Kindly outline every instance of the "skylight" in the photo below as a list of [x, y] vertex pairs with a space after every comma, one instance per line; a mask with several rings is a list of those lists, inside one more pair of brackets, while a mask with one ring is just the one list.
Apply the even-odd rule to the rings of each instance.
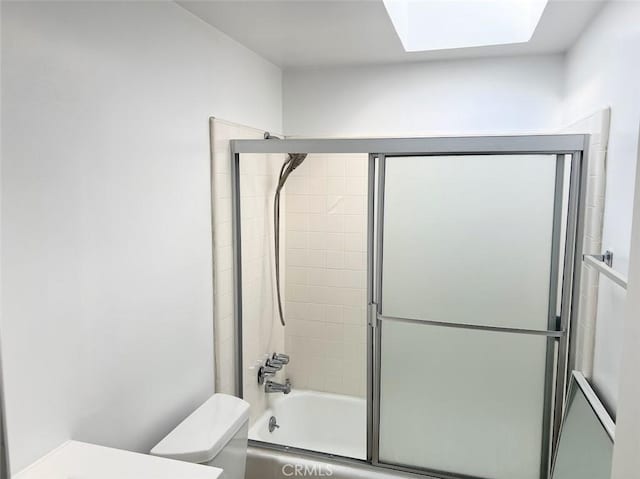
[[530, 40], [537, 26], [548, 0], [382, 0], [405, 50], [409, 52], [461, 48], [505, 44], [522, 43]]

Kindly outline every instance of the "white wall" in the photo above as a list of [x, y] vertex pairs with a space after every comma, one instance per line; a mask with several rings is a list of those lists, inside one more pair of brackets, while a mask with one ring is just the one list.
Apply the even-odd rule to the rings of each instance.
[[[607, 161], [607, 177], [602, 247], [614, 251], [614, 268], [626, 273], [628, 269], [635, 170], [637, 160], [638, 126], [640, 119], [640, 64], [637, 59], [640, 48], [640, 2], [613, 1], [608, 3], [566, 56], [566, 94], [564, 110], [566, 123], [571, 123], [604, 107], [611, 106], [611, 121]], [[617, 402], [621, 348], [624, 334], [622, 325], [625, 296], [621, 290], [611, 283], [601, 279], [599, 291], [593, 376], [595, 386], [603, 396], [609, 407], [615, 411]]]
[[2, 321], [9, 436], [13, 469], [17, 470], [69, 437], [140, 451], [147, 450], [213, 390], [211, 232], [208, 117], [212, 115], [270, 130], [281, 130], [281, 71], [171, 2], [80, 2], [58, 3], [2, 2]]
[[[614, 452], [612, 479], [626, 479], [635, 476], [640, 468], [640, 417], [637, 410], [640, 399], [640, 376], [637, 371], [640, 363], [640, 323], [637, 318], [640, 310], [640, 169], [636, 169], [635, 198], [633, 213], [633, 222], [632, 243], [630, 255], [629, 278], [629, 284], [627, 300], [625, 307], [623, 359], [620, 392], [620, 405], [616, 433], [616, 442]], [[640, 161], [640, 147], [636, 158]]]
[[361, 135], [396, 136], [450, 134], [481, 134], [547, 130], [560, 126], [560, 107], [562, 100], [563, 56], [532, 56], [530, 57], [481, 59], [327, 69], [309, 69], [286, 71], [284, 75], [284, 104], [285, 134], [290, 135], [313, 136], [354, 136]]
[[[634, 184], [634, 175], [636, 162], [637, 126], [640, 119], [640, 65], [637, 60], [640, 47], [640, 2], [613, 1], [608, 4], [567, 55], [564, 115], [567, 123], [586, 116], [601, 108], [611, 106], [612, 110], [609, 146], [604, 233], [604, 245], [614, 250], [616, 258], [616, 267], [625, 273], [628, 266]], [[606, 214], [625, 211], [630, 214]]]

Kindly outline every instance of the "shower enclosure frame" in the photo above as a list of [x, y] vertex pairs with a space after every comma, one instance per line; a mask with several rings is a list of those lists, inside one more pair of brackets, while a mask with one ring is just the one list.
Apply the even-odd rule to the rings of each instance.
[[[367, 243], [367, 460], [362, 460], [253, 440], [249, 444], [279, 451], [293, 452], [320, 459], [328, 459], [360, 465], [367, 464], [377, 467], [447, 479], [472, 479], [468, 476], [429, 469], [380, 462], [379, 456], [381, 333], [381, 321], [401, 321], [469, 329], [543, 336], [547, 338], [544, 409], [540, 477], [546, 479], [561, 422], [571, 365], [568, 357], [571, 325], [577, 323], [587, 183], [589, 135], [583, 134], [400, 138], [230, 140], [234, 293], [235, 394], [243, 398], [242, 283], [240, 177], [241, 154], [285, 154], [290, 152], [335, 154], [356, 153], [368, 154]], [[557, 157], [553, 228], [554, 234], [560, 228], [563, 210], [562, 197], [564, 164], [567, 158], [571, 165], [568, 197], [562, 278], [558, 278], [560, 247], [559, 233], [554, 235], [551, 250], [551, 275], [549, 298], [548, 326], [546, 331], [478, 325], [456, 324], [384, 316], [378, 296], [382, 285], [382, 258], [385, 178], [384, 171], [386, 158], [416, 156], [458, 156], [462, 155], [553, 155]], [[562, 284], [559, 318], [556, 314], [558, 282]]]

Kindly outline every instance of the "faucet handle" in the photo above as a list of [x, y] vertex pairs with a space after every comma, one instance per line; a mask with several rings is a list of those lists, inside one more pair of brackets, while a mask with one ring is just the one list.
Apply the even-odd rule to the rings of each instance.
[[272, 359], [282, 363], [283, 364], [288, 364], [290, 360], [290, 356], [286, 354], [273, 352]]
[[261, 384], [260, 385], [264, 383], [266, 378], [274, 376], [277, 373], [278, 369], [268, 366], [261, 366], [258, 371], [258, 384]]
[[273, 368], [277, 370], [281, 370], [285, 363], [281, 361], [276, 359], [270, 358], [265, 362], [265, 366]]

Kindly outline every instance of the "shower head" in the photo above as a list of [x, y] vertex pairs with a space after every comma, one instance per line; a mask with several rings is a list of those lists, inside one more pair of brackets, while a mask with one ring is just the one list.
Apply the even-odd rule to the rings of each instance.
[[307, 156], [307, 153], [289, 153], [287, 158], [283, 164], [280, 172], [278, 184], [276, 192], [277, 196], [284, 185], [289, 176], [296, 168], [300, 166]]
[[290, 165], [289, 167], [292, 171], [295, 169], [306, 159], [307, 155], [306, 153], [288, 153]]

